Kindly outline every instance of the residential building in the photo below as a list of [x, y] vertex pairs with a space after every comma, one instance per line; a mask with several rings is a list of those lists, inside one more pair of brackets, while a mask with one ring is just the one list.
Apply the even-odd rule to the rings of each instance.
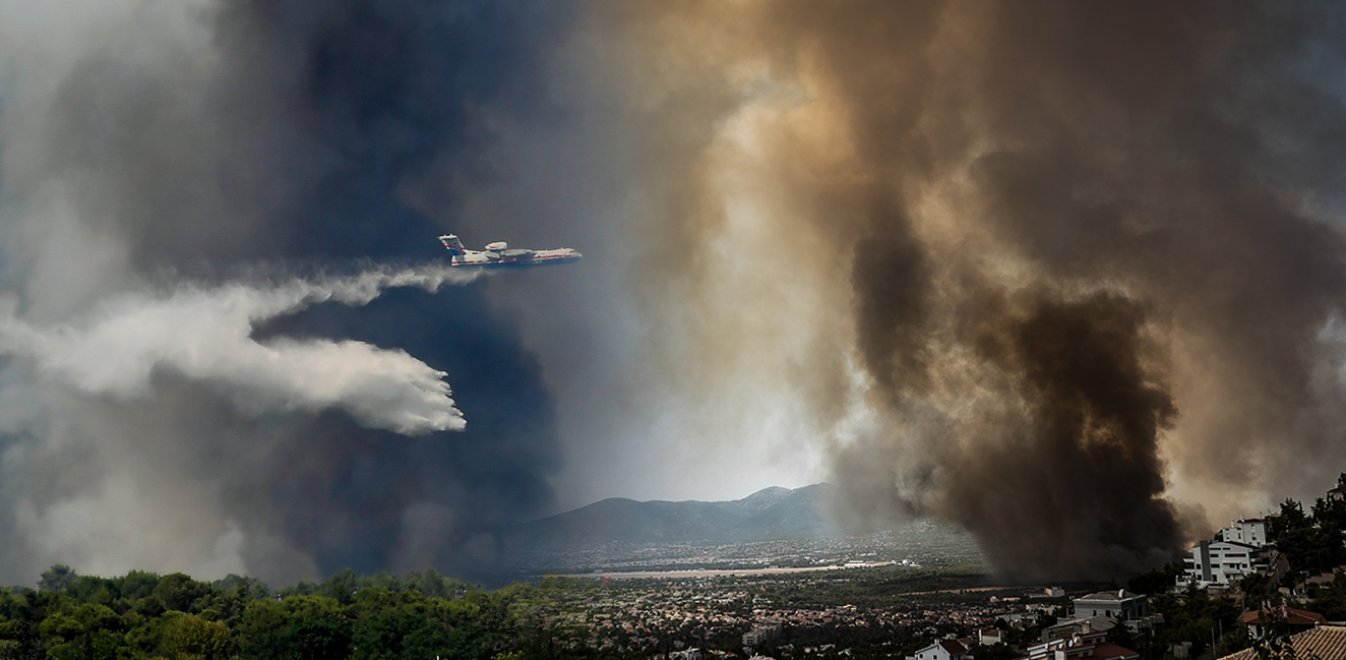
[[1292, 633], [1309, 629], [1327, 622], [1323, 614], [1289, 607], [1276, 607], [1267, 609], [1248, 611], [1241, 615], [1239, 621], [1248, 628], [1249, 636], [1253, 639], [1260, 639], [1264, 633], [1264, 629], [1268, 626], [1285, 625]]
[[1287, 569], [1283, 556], [1273, 548], [1266, 546], [1260, 547], [1234, 541], [1203, 541], [1190, 550], [1190, 555], [1184, 559], [1184, 573], [1179, 576], [1178, 587], [1194, 582], [1201, 588], [1213, 587], [1226, 588], [1236, 584], [1246, 575], [1257, 573], [1277, 579]]
[[1270, 530], [1267, 520], [1260, 518], [1234, 520], [1230, 526], [1220, 531], [1216, 536], [1216, 540], [1240, 543], [1254, 547], [1261, 547], [1266, 545], [1270, 542], [1269, 537]]
[[913, 656], [907, 656], [907, 660], [970, 660], [971, 656], [967, 647], [956, 639], [941, 639], [924, 648], [919, 650]]
[[1082, 639], [1077, 637], [1069, 639], [1056, 639], [1033, 646], [1028, 649], [1028, 660], [1139, 660], [1139, 653], [1123, 647], [1105, 642], [1098, 638]]
[[1055, 660], [1057, 651], [1062, 650], [1071, 643], [1069, 639], [1054, 639], [1035, 645], [1028, 648], [1028, 660]]
[[1097, 592], [1073, 600], [1076, 618], [1103, 616], [1116, 621], [1125, 621], [1139, 619], [1148, 615], [1147, 596], [1123, 590]]
[[978, 640], [980, 644], [988, 646], [1003, 642], [1005, 641], [1005, 633], [998, 628], [994, 627], [982, 628], [978, 631]]
[[1059, 639], [1069, 639], [1077, 637], [1085, 641], [1105, 638], [1108, 631], [1116, 627], [1117, 623], [1114, 619], [1104, 615], [1097, 615], [1065, 620], [1044, 629], [1041, 636], [1044, 642]]

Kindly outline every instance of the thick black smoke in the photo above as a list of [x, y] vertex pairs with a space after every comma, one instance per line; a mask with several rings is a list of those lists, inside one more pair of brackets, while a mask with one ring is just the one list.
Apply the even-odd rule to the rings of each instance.
[[[940, 512], [995, 541], [995, 561], [1011, 567], [1043, 566], [1041, 578], [1061, 574], [1086, 575], [1096, 571], [1134, 571], [1147, 564], [1164, 561], [1183, 537], [1164, 494], [1163, 466], [1157, 454], [1159, 434], [1171, 427], [1176, 412], [1167, 385], [1151, 366], [1163, 357], [1148, 334], [1146, 309], [1117, 294], [1100, 293], [1078, 300], [1032, 300], [1020, 314], [981, 325], [986, 335], [976, 338], [979, 354], [995, 368], [1014, 375], [1013, 387], [1027, 406], [1022, 424], [979, 430], [987, 437], [1001, 436], [1004, 442], [979, 445], [976, 456], [951, 456], [951, 471], [958, 480], [978, 488], [947, 494]], [[1002, 497], [1012, 497], [1014, 515], [1006, 515]]]
[[[611, 12], [611, 20], [656, 45], [655, 63], [676, 61], [677, 67], [626, 71], [653, 98], [650, 125], [663, 128], [647, 171], [664, 179], [660, 240], [695, 253], [736, 237], [734, 259], [764, 264], [786, 253], [795, 267], [779, 284], [789, 296], [828, 301], [808, 316], [790, 315], [779, 297], [737, 291], [750, 279], [717, 262], [649, 263], [655, 290], [684, 292], [678, 313], [694, 315], [709, 327], [684, 359], [688, 383], [724, 382], [724, 390], [778, 391], [793, 380], [757, 378], [742, 365], [800, 361], [799, 417], [831, 421], [833, 478], [865, 514], [900, 511], [954, 519], [975, 534], [998, 569], [1020, 576], [1113, 577], [1160, 563], [1225, 516], [1254, 513], [1286, 495], [1309, 496], [1338, 469], [1303, 457], [1343, 455], [1341, 302], [1346, 291], [1337, 140], [1346, 124], [1339, 76], [1344, 22], [1335, 7], [1258, 2], [1085, 4], [1064, 2], [978, 4], [849, 2], [800, 5], [708, 5], [677, 16], [658, 6]], [[832, 340], [835, 349], [804, 351], [762, 335], [746, 337], [746, 322]]]

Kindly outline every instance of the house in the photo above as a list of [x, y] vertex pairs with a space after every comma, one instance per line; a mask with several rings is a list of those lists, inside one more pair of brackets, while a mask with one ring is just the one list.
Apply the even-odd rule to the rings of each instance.
[[1067, 639], [1054, 639], [1035, 645], [1028, 648], [1028, 660], [1054, 660], [1057, 656], [1057, 652], [1062, 650], [1069, 645], [1071, 640]]
[[1123, 590], [1107, 591], [1093, 593], [1073, 600], [1076, 616], [1081, 618], [1104, 616], [1116, 621], [1136, 620], [1145, 617], [1148, 613], [1147, 596]]
[[1178, 587], [1194, 582], [1200, 588], [1214, 587], [1226, 588], [1236, 584], [1245, 576], [1256, 573], [1269, 576], [1274, 580], [1279, 578], [1287, 568], [1284, 558], [1277, 550], [1268, 546], [1254, 546], [1246, 543], [1223, 540], [1203, 541], [1191, 549], [1189, 556], [1184, 558], [1184, 571], [1178, 578]]
[[1139, 660], [1139, 653], [1126, 648], [1099, 640], [1084, 641], [1078, 638], [1072, 639], [1056, 639], [1028, 648], [1028, 660]]
[[1048, 599], [1061, 598], [1065, 597], [1065, 592], [1063, 588], [1055, 586], [1051, 586], [1045, 588], [1038, 592], [1029, 595], [1029, 599]]
[[1268, 626], [1283, 625], [1289, 628], [1290, 633], [1299, 632], [1326, 623], [1326, 618], [1321, 614], [1300, 609], [1285, 606], [1244, 612], [1239, 619], [1240, 623], [1248, 627], [1249, 634], [1252, 639], [1260, 639]]
[[972, 660], [968, 648], [959, 641], [951, 639], [941, 639], [918, 651], [913, 656], [907, 656], [907, 660]]
[[1044, 629], [1042, 635], [1043, 642], [1059, 639], [1069, 639], [1077, 637], [1084, 641], [1101, 640], [1106, 637], [1107, 632], [1116, 627], [1117, 623], [1111, 617], [1100, 615], [1065, 620]]
[[979, 644], [988, 646], [1004, 642], [1006, 637], [1005, 633], [998, 628], [995, 627], [979, 628], [978, 635]]
[[[1294, 652], [1294, 657], [1332, 659], [1346, 658], [1346, 626], [1323, 625], [1292, 635], [1290, 639]], [[1257, 660], [1259, 656], [1255, 648], [1249, 648], [1224, 657], [1219, 660]]]

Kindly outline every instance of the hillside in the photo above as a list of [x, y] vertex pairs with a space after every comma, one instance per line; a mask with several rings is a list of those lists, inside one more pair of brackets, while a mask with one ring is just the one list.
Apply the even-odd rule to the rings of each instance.
[[734, 501], [639, 501], [623, 498], [610, 498], [578, 509], [522, 524], [506, 530], [504, 537], [511, 542], [550, 548], [607, 543], [725, 543], [756, 540], [803, 538], [831, 533], [826, 514], [836, 489], [829, 484], [816, 484], [796, 489], [771, 487]]

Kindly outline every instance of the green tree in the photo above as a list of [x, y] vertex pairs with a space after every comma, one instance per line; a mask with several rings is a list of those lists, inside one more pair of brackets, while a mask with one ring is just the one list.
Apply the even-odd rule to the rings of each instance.
[[74, 570], [64, 564], [57, 564], [41, 574], [39, 584], [39, 589], [58, 593], [66, 591], [74, 584], [78, 577]]
[[1182, 561], [1173, 561], [1161, 567], [1131, 578], [1126, 584], [1126, 588], [1131, 591], [1142, 594], [1153, 594], [1160, 593], [1170, 590], [1184, 570], [1184, 565]]
[[1284, 555], [1292, 567], [1283, 580], [1285, 586], [1293, 585], [1297, 580], [1297, 576], [1308, 571], [1311, 564], [1315, 563], [1315, 551], [1316, 531], [1312, 521], [1304, 512], [1299, 502], [1287, 498], [1281, 505], [1279, 514], [1272, 517], [1269, 538]]
[[1256, 573], [1250, 573], [1240, 580], [1240, 589], [1244, 596], [1244, 601], [1251, 606], [1258, 604], [1278, 596], [1277, 584], [1269, 576]]
[[58, 660], [85, 660], [116, 659], [125, 648], [124, 626], [120, 617], [108, 607], [96, 604], [83, 604], [49, 614], [40, 625], [41, 638], [48, 654]]
[[1337, 571], [1332, 582], [1328, 584], [1315, 587], [1311, 593], [1311, 600], [1308, 606], [1310, 610], [1323, 614], [1329, 621], [1337, 621], [1346, 620], [1346, 572]]
[[349, 605], [352, 601], [357, 588], [357, 579], [352, 569], [346, 568], [334, 574], [325, 581], [320, 589], [321, 593], [343, 605]]
[[325, 658], [346, 657], [351, 649], [350, 623], [342, 607], [335, 600], [321, 596], [307, 595], [295, 595], [279, 600], [258, 600], [248, 604], [238, 631], [241, 654], [245, 657], [303, 660]]
[[255, 657], [259, 658], [272, 657], [280, 658], [285, 650], [292, 644], [288, 613], [286, 608], [280, 600], [264, 599], [248, 603], [237, 631], [240, 645], [240, 653], [245, 657]]
[[164, 629], [166, 625], [166, 620], [163, 616], [148, 618], [131, 611], [123, 619], [127, 626], [125, 637], [126, 645], [132, 650], [132, 654], [138, 658], [160, 656]]
[[1322, 562], [1327, 565], [1322, 568], [1334, 568], [1346, 563], [1346, 512], [1346, 501], [1332, 498], [1318, 498], [1313, 506], [1312, 515], [1321, 536], [1320, 541], [1323, 553]]
[[144, 571], [130, 571], [127, 575], [115, 581], [117, 588], [118, 595], [125, 600], [134, 601], [151, 596], [160, 582], [160, 576], [155, 573]]
[[1212, 639], [1221, 630], [1233, 630], [1239, 612], [1233, 603], [1224, 598], [1213, 598], [1205, 591], [1190, 584], [1183, 592], [1156, 594], [1151, 599], [1152, 610], [1157, 614], [1161, 614], [1165, 623], [1155, 638], [1155, 648], [1166, 649], [1171, 645], [1183, 642], [1191, 642], [1193, 655], [1199, 655], [1208, 648]]
[[1216, 657], [1223, 657], [1251, 647], [1253, 643], [1246, 626], [1237, 626], [1222, 638], [1216, 647], [1215, 654]]
[[188, 575], [181, 573], [174, 573], [161, 577], [151, 596], [167, 611], [198, 612], [194, 607], [197, 601], [210, 595], [212, 590], [208, 584], [194, 580]]
[[212, 587], [216, 592], [230, 594], [241, 594], [250, 599], [258, 599], [268, 597], [271, 592], [265, 583], [255, 578], [229, 574], [224, 578], [215, 582]]
[[0, 654], [0, 658], [41, 658], [46, 656], [43, 651], [39, 628], [45, 613], [37, 607], [38, 598], [35, 592], [29, 589], [0, 590], [0, 647], [7, 649]]
[[233, 650], [229, 627], [219, 621], [208, 621], [198, 616], [190, 614], [171, 613], [166, 617], [167, 621], [163, 630], [160, 650], [168, 657], [177, 659], [210, 660], [229, 657]]

